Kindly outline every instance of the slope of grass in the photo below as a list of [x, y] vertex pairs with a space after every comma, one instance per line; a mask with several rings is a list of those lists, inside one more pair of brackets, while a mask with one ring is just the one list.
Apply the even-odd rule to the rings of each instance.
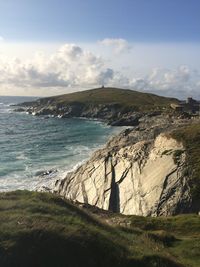
[[127, 253], [126, 248], [119, 244], [111, 231], [106, 229], [94, 219], [74, 206], [60, 199], [48, 194], [40, 194], [32, 192], [21, 192], [19, 191], [0, 195], [0, 266], [93, 266], [108, 266], [112, 263], [117, 266], [121, 264]]
[[110, 104], [117, 104], [121, 107], [130, 109], [131, 108], [138, 109], [142, 108], [142, 110], [147, 109], [145, 110], [154, 109], [159, 109], [164, 107], [168, 107], [172, 103], [177, 103], [178, 101], [177, 99], [158, 96], [153, 94], [147, 93], [142, 93], [137, 91], [129, 90], [114, 88], [98, 88], [96, 89], [88, 90], [67, 94], [59, 96], [44, 98], [40, 100], [40, 103], [43, 104], [47, 103], [48, 101], [52, 104], [67, 105], [65, 104], [75, 103], [80, 105], [82, 104], [87, 105]]
[[[130, 227], [110, 226], [89, 212], [79, 208], [64, 200], [50, 194], [24, 191], [15, 191], [17, 192], [3, 193], [0, 194], [0, 266], [6, 267], [25, 266], [36, 267], [67, 266], [71, 267], [88, 266], [106, 266], [110, 267], [115, 266], [126, 267], [130, 266], [145, 267], [158, 267], [199, 266], [199, 236], [200, 222], [198, 217], [194, 215], [189, 216], [181, 216], [170, 218], [147, 218], [132, 216], [110, 215], [131, 222]], [[190, 222], [190, 230], [186, 231]]]
[[187, 169], [185, 170], [185, 174], [191, 177], [189, 181], [192, 189], [192, 194], [195, 202], [199, 209], [200, 211], [200, 126], [199, 122], [194, 124], [190, 124], [192, 125], [177, 130], [172, 133], [172, 136], [179, 141], [181, 141], [184, 145], [186, 149], [187, 161]]
[[150, 234], [150, 238], [156, 241], [167, 245], [167, 250], [170, 255], [174, 257], [185, 266], [193, 266], [197, 267], [200, 266], [200, 215], [188, 214], [186, 215], [180, 215], [172, 217], [167, 217], [150, 218], [152, 217], [147, 218], [136, 216], [131, 216], [131, 226], [136, 227]]

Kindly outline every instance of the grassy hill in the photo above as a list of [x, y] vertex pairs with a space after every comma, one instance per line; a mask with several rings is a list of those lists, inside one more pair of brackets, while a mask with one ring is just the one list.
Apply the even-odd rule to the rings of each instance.
[[42, 104], [49, 102], [52, 104], [57, 104], [64, 105], [74, 103], [78, 103], [86, 105], [113, 104], [117, 104], [123, 107], [132, 107], [140, 109], [152, 109], [166, 107], [173, 103], [177, 103], [178, 101], [177, 99], [164, 97], [148, 93], [144, 93], [136, 91], [123, 89], [113, 88], [99, 88], [77, 92], [63, 95], [45, 98], [41, 99], [40, 102]]
[[[38, 266], [51, 267], [55, 266], [64, 267], [77, 267], [81, 266], [110, 267], [114, 266], [125, 267], [131, 266], [144, 267], [157, 267], [200, 266], [200, 218], [196, 215], [179, 216], [167, 218], [146, 218], [135, 216], [125, 216], [114, 214], [108, 214], [107, 217], [92, 214], [89, 210], [84, 210], [77, 207], [68, 202], [50, 194], [24, 191], [15, 191], [17, 192], [0, 193], [0, 266], [4, 267], [27, 266], [33, 267]], [[116, 221], [112, 226], [105, 223], [104, 218], [109, 222]]]
[[191, 176], [189, 181], [191, 188], [193, 199], [195, 203], [194, 207], [196, 210], [200, 210], [200, 124], [198, 123], [194, 123], [186, 127], [183, 127], [179, 129], [172, 132], [172, 136], [179, 141], [181, 141], [184, 145], [186, 149], [187, 161], [187, 167], [185, 171], [185, 175]]

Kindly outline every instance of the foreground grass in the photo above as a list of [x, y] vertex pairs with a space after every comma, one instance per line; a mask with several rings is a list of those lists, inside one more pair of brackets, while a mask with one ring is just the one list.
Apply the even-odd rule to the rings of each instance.
[[151, 239], [161, 243], [165, 246], [167, 253], [174, 257], [185, 266], [193, 266], [197, 267], [200, 266], [200, 216], [193, 214], [189, 214], [185, 215], [180, 215], [172, 217], [144, 218], [145, 217], [133, 216], [131, 218], [131, 223], [132, 227], [137, 227], [149, 234]]
[[130, 266], [147, 267], [200, 266], [200, 221], [198, 216], [192, 215], [169, 218], [146, 218], [134, 216], [129, 216], [111, 215], [112, 218], [116, 217], [120, 221], [128, 220], [129, 227], [119, 226], [119, 224], [112, 226], [105, 224], [103, 219], [77, 207], [68, 202], [50, 194], [24, 191], [15, 191], [17, 192], [3, 193], [0, 194], [0, 266], [5, 267], [25, 266], [36, 267], [45, 266], [49, 267], [54, 266], [68, 266], [72, 267], [87, 266], [115, 266], [126, 267]]

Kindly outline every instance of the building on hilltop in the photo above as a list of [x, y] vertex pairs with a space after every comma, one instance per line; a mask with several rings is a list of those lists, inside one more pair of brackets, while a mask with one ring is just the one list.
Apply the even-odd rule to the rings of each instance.
[[192, 98], [193, 97], [188, 97], [186, 101], [180, 101], [178, 104], [174, 103], [173, 103], [169, 106], [174, 110], [180, 112], [186, 112], [191, 114], [195, 114], [200, 113], [200, 101], [198, 101]]
[[200, 102], [196, 100], [195, 101], [192, 97], [188, 97], [186, 101], [185, 107], [184, 108], [186, 112], [193, 113], [193, 114], [198, 112], [199, 113], [200, 106]]
[[176, 111], [182, 112], [183, 110], [183, 106], [181, 104], [177, 104], [173, 103], [169, 106]]
[[191, 97], [188, 97], [186, 101], [186, 104], [193, 105], [197, 103], [198, 102]]

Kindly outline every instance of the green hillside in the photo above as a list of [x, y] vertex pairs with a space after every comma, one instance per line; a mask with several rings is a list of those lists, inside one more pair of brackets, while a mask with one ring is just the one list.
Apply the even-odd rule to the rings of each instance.
[[190, 180], [189, 181], [192, 191], [193, 199], [195, 203], [196, 209], [200, 210], [200, 124], [198, 123], [194, 123], [186, 127], [183, 127], [179, 129], [172, 132], [172, 136], [179, 141], [181, 141], [184, 145], [186, 149], [187, 161], [186, 175], [190, 176]]
[[144, 93], [136, 91], [123, 89], [113, 88], [99, 88], [83, 91], [77, 92], [63, 95], [51, 97], [41, 99], [39, 103], [44, 104], [49, 101], [53, 104], [54, 103], [62, 105], [73, 103], [91, 104], [95, 105], [102, 104], [118, 104], [123, 107], [135, 107], [139, 108], [144, 109], [144, 108], [149, 109], [160, 107], [164, 107], [168, 106], [172, 103], [178, 102], [177, 99], [158, 96], [153, 94], [148, 93]]
[[[107, 217], [92, 214], [89, 210], [81, 209], [51, 194], [22, 191], [15, 191], [17, 192], [0, 193], [0, 266], [5, 267], [25, 266], [34, 267], [52, 267], [50, 266], [69, 267], [91, 266], [98, 267], [129, 267], [157, 267], [200, 266], [200, 218], [196, 215], [189, 215], [166, 218], [146, 218], [135, 216], [125, 216], [114, 214], [108, 214]], [[108, 221], [116, 220], [117, 222], [112, 226], [105, 223], [104, 218]], [[120, 221], [128, 221], [129, 228], [125, 225], [118, 226]]]

